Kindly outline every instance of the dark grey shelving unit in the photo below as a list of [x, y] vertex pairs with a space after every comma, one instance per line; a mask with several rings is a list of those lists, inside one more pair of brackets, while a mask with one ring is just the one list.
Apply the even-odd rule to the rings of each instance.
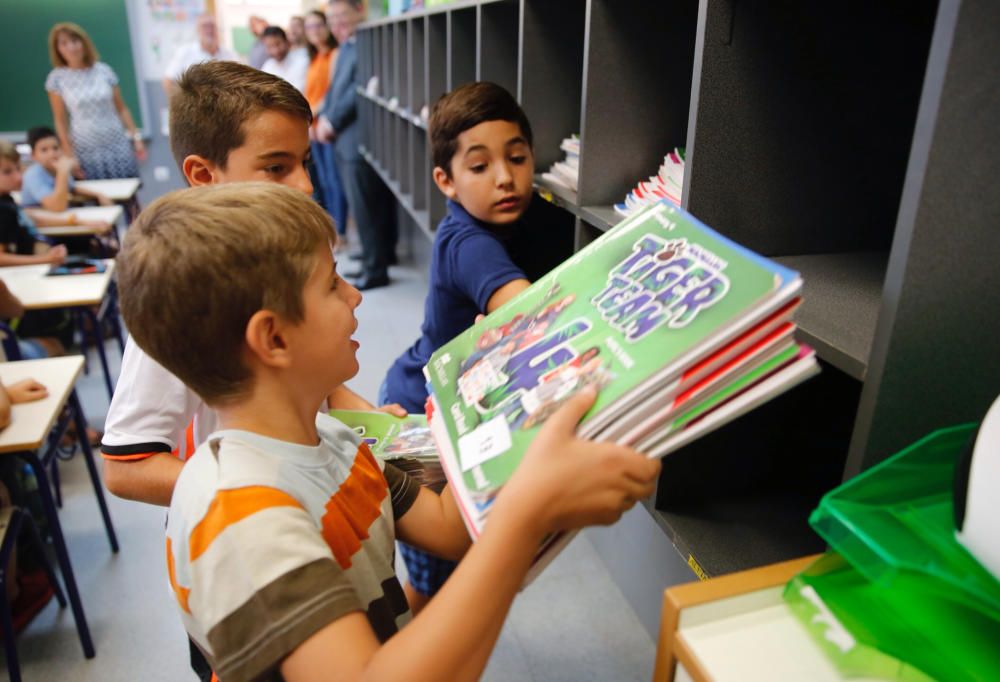
[[[534, 127], [537, 194], [573, 215], [578, 250], [621, 220], [612, 208], [676, 146], [688, 150], [683, 205], [706, 224], [804, 274], [804, 302], [798, 315], [801, 339], [815, 348], [825, 370], [818, 378], [666, 459], [656, 496], [645, 504], [648, 519], [624, 524], [630, 534], [594, 533], [592, 539], [647, 628], [657, 630], [659, 591], [666, 585], [785, 559], [823, 548], [806, 519], [823, 493], [936, 428], [979, 418], [1000, 389], [1000, 194], [994, 187], [1000, 172], [1000, 92], [995, 83], [1000, 63], [1000, 4], [986, 0], [801, 3], [785, 0], [749, 6], [734, 0], [483, 0], [461, 2], [366, 24], [359, 31], [364, 74], [379, 76], [378, 92], [362, 97], [365, 153], [427, 236], [444, 214], [444, 201], [432, 181], [426, 131], [419, 113], [451, 86], [476, 78], [495, 80], [516, 93]], [[559, 142], [574, 132], [581, 135], [579, 192], [548, 186], [539, 174], [562, 157]], [[621, 561], [622, 553], [652, 545], [676, 548], [682, 561]]]

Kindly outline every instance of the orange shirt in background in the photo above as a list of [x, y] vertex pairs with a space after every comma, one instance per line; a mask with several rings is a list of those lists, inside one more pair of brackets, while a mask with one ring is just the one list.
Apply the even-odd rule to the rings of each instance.
[[304, 94], [314, 113], [322, 102], [330, 86], [331, 74], [330, 70], [332, 61], [336, 54], [337, 50], [332, 50], [324, 55], [319, 53], [311, 62], [307, 72]]

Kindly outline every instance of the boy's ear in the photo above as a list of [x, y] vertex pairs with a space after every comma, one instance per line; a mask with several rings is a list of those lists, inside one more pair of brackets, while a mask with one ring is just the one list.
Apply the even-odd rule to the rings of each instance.
[[215, 184], [217, 180], [218, 169], [215, 163], [199, 155], [194, 154], [186, 156], [182, 164], [182, 171], [188, 183], [191, 187]]
[[277, 368], [287, 367], [291, 359], [286, 333], [289, 327], [287, 322], [281, 317], [272, 311], [266, 310], [259, 310], [248, 321], [245, 331], [245, 341], [251, 355], [255, 361], [268, 367]]
[[457, 196], [457, 192], [454, 185], [453, 178], [442, 167], [435, 166], [433, 173], [433, 180], [438, 188], [448, 199], [455, 200]]

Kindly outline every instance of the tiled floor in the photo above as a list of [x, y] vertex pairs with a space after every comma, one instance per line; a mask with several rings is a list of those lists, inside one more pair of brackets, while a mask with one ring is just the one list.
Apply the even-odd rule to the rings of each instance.
[[[111, 555], [83, 463], [78, 457], [62, 466], [65, 505], [60, 514], [98, 655], [90, 661], [84, 660], [70, 613], [51, 602], [18, 641], [24, 680], [118, 681], [195, 679], [187, 666], [187, 644], [168, 589], [163, 556], [163, 509], [109, 498], [121, 546], [120, 554]], [[655, 646], [612, 581], [584, 533], [517, 599], [483, 679], [491, 681], [642, 681], [651, 679]], [[388, 364], [417, 336], [427, 280], [414, 268], [393, 268], [394, 285], [367, 293], [358, 313], [361, 373], [350, 385], [360, 393], [373, 399]], [[102, 425], [108, 402], [99, 374], [94, 372], [79, 383], [80, 396], [91, 423]], [[109, 343], [110, 356], [117, 363], [117, 350]]]

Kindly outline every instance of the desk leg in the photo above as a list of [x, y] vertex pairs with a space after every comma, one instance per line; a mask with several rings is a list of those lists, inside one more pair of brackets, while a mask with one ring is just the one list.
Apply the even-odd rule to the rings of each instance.
[[80, 444], [99, 507], [106, 529], [112, 552], [117, 553], [119, 549], [117, 538], [103, 492], [103, 483], [98, 473], [93, 457], [92, 449], [87, 437], [87, 424], [75, 390], [71, 393], [69, 401], [73, 412], [73, 417]]
[[[82, 315], [90, 322], [90, 330], [96, 351], [101, 362], [107, 391], [110, 400], [113, 396], [113, 387], [110, 370], [109, 368], [98, 318], [88, 306], [82, 309]], [[82, 328], [86, 325], [81, 325], [82, 334], [87, 334]]]
[[122, 355], [124, 355], [124, 343], [118, 306], [117, 289], [116, 283], [112, 281], [109, 286], [108, 295], [108, 305], [104, 318], [109, 320], [112, 327]]
[[39, 492], [50, 527], [57, 559], [63, 578], [84, 654], [86, 658], [93, 658], [96, 654], [87, 623], [58, 515], [53, 501], [50, 484], [45, 468], [34, 451], [24, 451], [19, 454], [30, 466], [37, 480]]

